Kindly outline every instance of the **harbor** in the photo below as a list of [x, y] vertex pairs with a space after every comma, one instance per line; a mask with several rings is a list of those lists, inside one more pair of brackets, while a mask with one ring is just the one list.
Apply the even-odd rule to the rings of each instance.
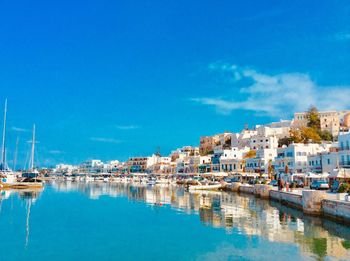
[[[350, 234], [349, 227], [327, 219], [306, 215], [302, 211], [288, 207], [275, 201], [269, 201], [244, 193], [239, 194], [231, 192], [207, 191], [189, 191], [182, 186], [161, 184], [152, 186], [143, 184], [94, 182], [81, 182], [54, 180], [46, 183], [45, 189], [34, 194], [27, 191], [2, 191], [1, 196], [0, 229], [10, 238], [0, 245], [2, 253], [5, 249], [13, 253], [7, 260], [23, 259], [36, 260], [40, 252], [40, 259], [51, 256], [52, 260], [83, 258], [88, 259], [100, 258], [105, 259], [146, 259], [161, 260], [165, 259], [198, 260], [219, 260], [247, 258], [254, 259], [259, 255], [259, 260], [268, 260], [277, 255], [284, 257], [292, 255], [294, 260], [312, 259], [316, 260], [333, 258], [347, 261], [350, 257]], [[78, 240], [77, 233], [84, 233], [84, 240]], [[84, 248], [83, 252], [77, 250]]]
[[0, 2], [0, 261], [135, 261], [350, 261], [350, 0], [302, 1], [242, 1], [234, 0], [208, 1], [76, 0], [72, 1], [19, 0]]

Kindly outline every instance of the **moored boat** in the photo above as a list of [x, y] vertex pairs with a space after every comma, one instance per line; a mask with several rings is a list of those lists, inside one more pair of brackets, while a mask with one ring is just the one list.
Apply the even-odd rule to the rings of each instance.
[[223, 186], [220, 184], [216, 184], [212, 185], [200, 185], [190, 186], [189, 189], [190, 191], [199, 190], [217, 190], [221, 188]]

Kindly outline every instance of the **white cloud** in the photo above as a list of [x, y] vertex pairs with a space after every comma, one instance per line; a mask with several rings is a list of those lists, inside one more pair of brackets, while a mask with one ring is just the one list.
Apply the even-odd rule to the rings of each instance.
[[132, 130], [140, 128], [138, 127], [140, 126], [132, 125], [120, 125], [116, 126], [118, 128], [116, 129], [123, 130]]
[[350, 86], [319, 86], [311, 79], [309, 75], [301, 73], [286, 73], [274, 75], [263, 74], [255, 70], [245, 68], [241, 68], [235, 65], [227, 65], [213, 64], [208, 68], [220, 70], [228, 70], [229, 77], [233, 77], [234, 83], [240, 84], [242, 79], [249, 82], [249, 84], [239, 88], [235, 87], [234, 89], [238, 90], [234, 98], [221, 93], [219, 97], [195, 97], [190, 100], [201, 104], [215, 107], [219, 114], [228, 114], [239, 109], [253, 111], [259, 114], [275, 117], [287, 117], [296, 111], [306, 111], [312, 104], [323, 110], [337, 110], [349, 108], [350, 104]]
[[90, 140], [92, 141], [99, 142], [108, 143], [112, 143], [117, 144], [122, 142], [123, 141], [112, 138], [109, 138], [95, 137], [91, 137]]
[[27, 132], [28, 130], [23, 128], [15, 127], [16, 126], [12, 127], [11, 126], [11, 130], [17, 132]]

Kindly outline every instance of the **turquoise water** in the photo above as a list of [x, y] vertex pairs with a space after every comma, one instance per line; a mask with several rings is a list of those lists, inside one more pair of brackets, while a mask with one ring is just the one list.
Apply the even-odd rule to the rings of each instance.
[[306, 217], [300, 212], [275, 203], [232, 193], [209, 193], [191, 194], [178, 187], [146, 187], [123, 184], [88, 183], [53, 183], [48, 185], [40, 192], [1, 192], [0, 229], [1, 242], [0, 247], [0, 260], [220, 260], [281, 260], [285, 258], [292, 260], [350, 260], [350, 227], [338, 224], [325, 219]]

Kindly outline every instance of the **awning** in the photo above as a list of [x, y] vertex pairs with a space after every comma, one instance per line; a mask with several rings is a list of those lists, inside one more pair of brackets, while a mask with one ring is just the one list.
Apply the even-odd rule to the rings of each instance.
[[329, 178], [333, 178], [346, 179], [350, 179], [350, 169], [340, 168], [342, 169], [334, 169], [329, 176]]

